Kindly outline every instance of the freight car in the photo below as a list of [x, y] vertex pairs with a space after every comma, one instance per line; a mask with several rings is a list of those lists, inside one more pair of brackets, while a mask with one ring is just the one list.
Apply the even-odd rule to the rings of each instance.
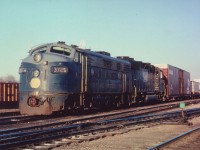
[[0, 82], [0, 108], [11, 108], [18, 107], [18, 102], [19, 98], [18, 94], [19, 90], [19, 84], [14, 82]]
[[191, 98], [200, 98], [200, 83], [196, 81], [190, 81], [190, 88], [191, 94]]
[[28, 56], [23, 60], [19, 69], [20, 76], [19, 101], [19, 107], [21, 114], [38, 115], [47, 115], [57, 111], [62, 111], [67, 109], [86, 108], [90, 108], [96, 106], [117, 107], [121, 105], [130, 105], [133, 103], [143, 101], [148, 101], [153, 99], [162, 100], [165, 95], [162, 72], [159, 68], [147, 63], [140, 62], [128, 57], [121, 57], [115, 58], [111, 57], [109, 53], [102, 51], [95, 52], [87, 49], [81, 49], [74, 45], [69, 46], [63, 42], [56, 43], [50, 43], [41, 45], [30, 50]]
[[162, 70], [164, 78], [165, 84], [165, 95], [166, 99], [189, 99], [190, 97], [190, 73], [177, 67], [171, 66], [173, 65], [165, 64], [156, 64], [154, 65], [158, 67]]

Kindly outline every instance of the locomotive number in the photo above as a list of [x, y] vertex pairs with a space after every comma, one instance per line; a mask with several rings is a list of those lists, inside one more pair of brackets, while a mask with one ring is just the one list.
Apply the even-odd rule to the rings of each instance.
[[52, 70], [53, 73], [68, 73], [68, 68], [66, 67], [53, 67]]

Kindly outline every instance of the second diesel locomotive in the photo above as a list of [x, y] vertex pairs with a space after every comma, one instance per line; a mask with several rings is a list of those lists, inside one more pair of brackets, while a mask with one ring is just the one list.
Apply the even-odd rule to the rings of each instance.
[[20, 78], [19, 95], [19, 107], [21, 114], [36, 115], [48, 115], [56, 111], [62, 111], [67, 109], [84, 108], [90, 108], [94, 106], [112, 106], [129, 105], [138, 101], [147, 101], [153, 99], [158, 99], [162, 100], [165, 96], [165, 83], [163, 79], [162, 72], [159, 68], [147, 63], [140, 62], [128, 57], [119, 57], [115, 58], [111, 57], [109, 53], [102, 51], [95, 52], [87, 49], [82, 49], [74, 45], [69, 46], [63, 42], [58, 42], [56, 43], [50, 43], [41, 45], [30, 50], [28, 56], [23, 60], [19, 69]]

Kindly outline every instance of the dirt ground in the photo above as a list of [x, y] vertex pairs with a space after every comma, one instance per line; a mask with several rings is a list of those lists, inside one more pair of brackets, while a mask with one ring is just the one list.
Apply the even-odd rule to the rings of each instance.
[[[186, 125], [179, 125], [169, 124], [159, 125], [151, 127], [150, 128], [146, 127], [136, 130], [131, 130], [130, 132], [113, 136], [108, 136], [104, 138], [101, 138], [96, 140], [79, 143], [73, 143], [69, 145], [65, 145], [54, 149], [55, 150], [63, 150], [67, 149], [74, 150], [145, 150], [173, 137], [197, 127], [198, 126], [200, 126], [200, 117], [189, 120], [193, 125], [190, 126]], [[189, 108], [199, 108], [200, 104], [197, 105], [191, 106], [187, 107]]]

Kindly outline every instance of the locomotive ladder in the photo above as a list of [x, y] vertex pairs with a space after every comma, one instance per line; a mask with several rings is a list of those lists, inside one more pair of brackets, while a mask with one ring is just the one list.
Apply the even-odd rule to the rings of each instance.
[[81, 76], [81, 87], [80, 102], [80, 106], [84, 106], [84, 94], [87, 92], [88, 88], [87, 90], [88, 75], [88, 69], [87, 58], [88, 60], [87, 55], [86, 57], [83, 53], [81, 56], [81, 66], [82, 70], [81, 73], [82, 71]]
[[126, 90], [127, 82], [127, 78], [125, 73], [123, 73], [122, 76], [122, 91], [121, 102], [124, 103], [125, 103], [126, 97], [126, 92], [127, 88]]

